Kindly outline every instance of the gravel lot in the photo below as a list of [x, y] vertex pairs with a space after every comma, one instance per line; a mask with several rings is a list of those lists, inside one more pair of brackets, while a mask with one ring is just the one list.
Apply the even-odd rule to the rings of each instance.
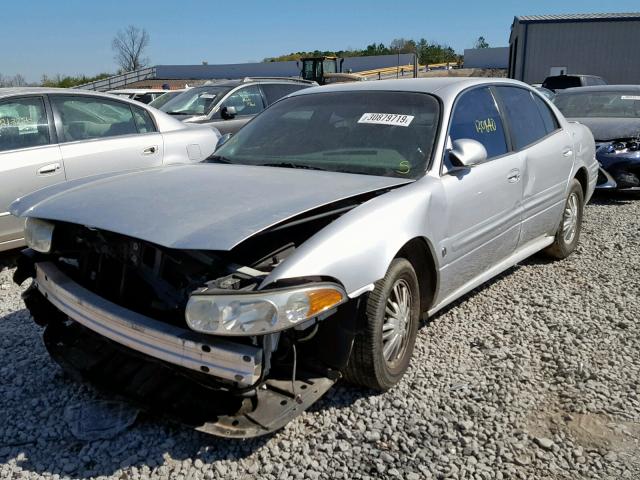
[[383, 396], [340, 384], [303, 415], [273, 436], [251, 441], [221, 440], [149, 417], [140, 417], [135, 425], [112, 440], [85, 442], [76, 439], [63, 419], [64, 406], [102, 397], [90, 388], [67, 380], [42, 347], [39, 328], [31, 320], [11, 279], [10, 258], [0, 257], [0, 380], [0, 478], [205, 478], [402, 478], [412, 480], [438, 478], [463, 478], [488, 479], [640, 478], [640, 335], [637, 328], [640, 321], [640, 198], [617, 195], [597, 198], [587, 207], [580, 250], [564, 262], [552, 263], [538, 256], [513, 269], [434, 318], [420, 330], [412, 367], [399, 386]]

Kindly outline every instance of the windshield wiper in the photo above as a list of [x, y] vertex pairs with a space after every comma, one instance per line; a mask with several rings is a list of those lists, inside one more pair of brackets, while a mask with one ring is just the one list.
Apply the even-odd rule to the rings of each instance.
[[298, 164], [290, 162], [277, 162], [273, 163], [260, 164], [258, 165], [265, 166], [273, 167], [292, 168], [305, 169], [314, 170], [327, 171], [327, 169], [320, 167], [303, 164]]
[[185, 111], [171, 111], [167, 112], [164, 112], [170, 115], [197, 115], [196, 113]]

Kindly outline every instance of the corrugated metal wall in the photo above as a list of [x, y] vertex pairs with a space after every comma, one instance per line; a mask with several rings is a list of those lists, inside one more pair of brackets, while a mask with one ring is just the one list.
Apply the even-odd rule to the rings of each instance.
[[[541, 83], [550, 73], [551, 67], [567, 67], [567, 73], [591, 74], [601, 76], [611, 84], [640, 84], [640, 21], [595, 21], [539, 23], [520, 24], [516, 26], [518, 30], [514, 36], [518, 41], [518, 53], [513, 76], [528, 83]], [[524, 71], [521, 67], [524, 59]]]
[[468, 49], [464, 49], [464, 68], [507, 68], [509, 59], [509, 47], [496, 47], [492, 48]]

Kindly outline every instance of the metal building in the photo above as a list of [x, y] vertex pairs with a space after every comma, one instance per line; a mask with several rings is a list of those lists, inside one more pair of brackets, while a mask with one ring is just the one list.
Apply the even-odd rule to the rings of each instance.
[[557, 15], [523, 16], [515, 17], [511, 29], [509, 53], [509, 65], [508, 76], [529, 83], [541, 83], [547, 76], [565, 73], [587, 74], [602, 76], [609, 84], [640, 84], [640, 13], [575, 14]]

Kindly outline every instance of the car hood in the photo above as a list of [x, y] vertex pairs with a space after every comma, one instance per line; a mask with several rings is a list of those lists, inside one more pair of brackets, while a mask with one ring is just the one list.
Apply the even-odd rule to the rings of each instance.
[[211, 164], [196, 164], [161, 168], [130, 173], [90, 177], [48, 187], [16, 200], [11, 206], [11, 213], [17, 216], [42, 218], [84, 225], [129, 236], [171, 248], [206, 250], [229, 250], [251, 236], [272, 226], [309, 210], [357, 195], [401, 185], [412, 181], [396, 178], [272, 167]]
[[588, 127], [591, 131], [596, 141], [608, 141], [617, 139], [638, 137], [640, 134], [640, 118], [607, 118], [597, 117], [595, 118], [568, 118], [568, 120], [579, 122]]

